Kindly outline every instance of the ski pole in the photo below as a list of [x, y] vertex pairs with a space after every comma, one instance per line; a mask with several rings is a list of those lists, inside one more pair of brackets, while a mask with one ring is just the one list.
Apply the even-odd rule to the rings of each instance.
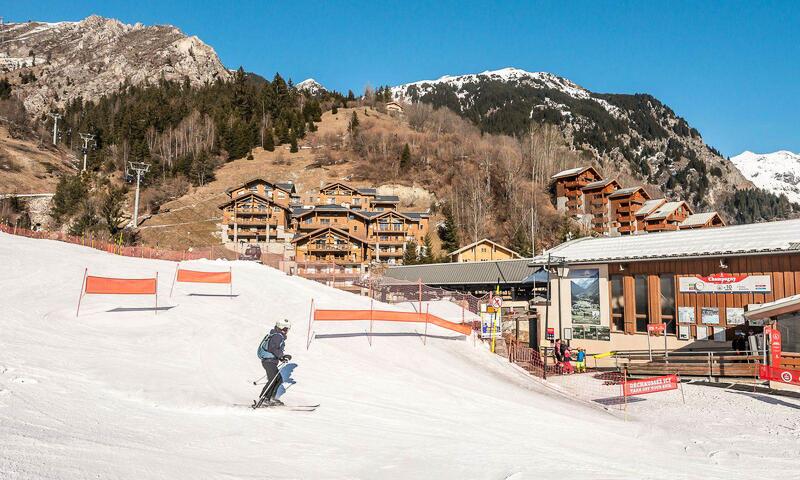
[[260, 380], [264, 379], [267, 375], [266, 373], [260, 377], [252, 382], [253, 385], [257, 385]]

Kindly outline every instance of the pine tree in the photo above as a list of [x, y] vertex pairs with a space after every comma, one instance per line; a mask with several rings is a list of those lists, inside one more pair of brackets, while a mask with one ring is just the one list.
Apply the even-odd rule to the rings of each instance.
[[400, 166], [401, 170], [405, 170], [410, 165], [411, 161], [411, 156], [410, 149], [408, 143], [406, 143], [403, 148], [400, 159]]
[[442, 249], [446, 255], [447, 254], [458, 249], [459, 248], [458, 229], [449, 204], [445, 203], [443, 207], [442, 212], [445, 217], [445, 221], [443, 225], [439, 227], [438, 234], [442, 242]]
[[297, 153], [298, 151], [298, 145], [296, 136], [293, 130], [290, 134], [290, 152], [293, 153]]
[[354, 137], [358, 135], [359, 127], [359, 121], [356, 112], [353, 112], [348, 127], [348, 133], [349, 131], [351, 137]]
[[355, 100], [355, 96], [352, 90], [348, 90], [347, 100], [349, 101], [353, 101]]
[[338, 114], [338, 108], [335, 102], [332, 107], [331, 113], [334, 115]]
[[429, 234], [424, 235], [424, 239], [421, 256], [420, 257], [419, 263], [423, 264], [427, 264], [436, 263], [436, 260], [433, 255], [433, 249], [430, 236]]
[[522, 228], [518, 228], [514, 234], [509, 245], [510, 249], [518, 253], [524, 257], [531, 257], [531, 244], [528, 237]]
[[274, 151], [275, 149], [274, 138], [273, 134], [272, 129], [269, 128], [265, 131], [263, 148], [267, 151]]
[[403, 265], [413, 265], [419, 263], [420, 259], [418, 252], [418, 247], [417, 243], [413, 240], [406, 243], [405, 250], [403, 256]]

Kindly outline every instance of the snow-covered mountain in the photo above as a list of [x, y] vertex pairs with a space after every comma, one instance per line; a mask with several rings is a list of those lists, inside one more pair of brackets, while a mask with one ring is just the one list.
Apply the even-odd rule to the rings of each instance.
[[187, 80], [195, 86], [231, 76], [213, 49], [195, 36], [188, 36], [175, 27], [167, 25], [151, 26], [125, 24], [117, 20], [93, 15], [77, 22], [46, 23], [42, 22], [7, 23], [2, 28], [4, 43], [0, 58], [0, 70], [11, 73], [7, 76], [10, 81], [18, 83], [13, 90], [22, 100], [28, 113], [38, 116], [77, 98], [93, 100], [115, 91], [123, 84], [139, 84], [145, 82], [156, 82], [161, 78], [179, 81]]
[[574, 149], [588, 152], [603, 171], [638, 180], [661, 190], [667, 198], [687, 200], [695, 206], [720, 208], [731, 191], [753, 185], [715, 149], [705, 144], [699, 132], [658, 99], [646, 94], [609, 94], [595, 93], [565, 78], [546, 72], [531, 72], [511, 67], [498, 70], [412, 82], [391, 88], [393, 99], [410, 103], [421, 102], [452, 109], [474, 122], [484, 131], [525, 137], [532, 123], [546, 123], [558, 126], [567, 144]]
[[305, 91], [312, 95], [327, 91], [325, 87], [312, 78], [307, 79], [302, 81], [295, 85], [296, 88], [301, 91]]
[[762, 154], [746, 151], [729, 159], [741, 172], [747, 178], [756, 186], [777, 195], [785, 194], [790, 201], [800, 204], [800, 155], [789, 151], [778, 151], [766, 154]]

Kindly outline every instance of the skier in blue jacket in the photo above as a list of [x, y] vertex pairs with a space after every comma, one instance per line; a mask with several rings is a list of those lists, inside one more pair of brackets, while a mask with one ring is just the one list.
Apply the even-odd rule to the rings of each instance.
[[288, 319], [277, 320], [274, 328], [264, 338], [260, 344], [258, 350], [258, 356], [261, 360], [262, 366], [265, 369], [267, 377], [266, 383], [261, 393], [261, 397], [265, 396], [267, 405], [284, 405], [281, 401], [276, 399], [275, 396], [282, 382], [280, 378], [277, 378], [280, 374], [278, 367], [278, 362], [285, 362], [291, 360], [291, 355], [284, 354], [285, 342], [290, 327], [290, 323]]

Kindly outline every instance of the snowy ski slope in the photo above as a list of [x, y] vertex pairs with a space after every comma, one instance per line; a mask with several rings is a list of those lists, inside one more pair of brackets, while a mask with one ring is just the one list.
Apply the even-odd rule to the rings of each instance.
[[[371, 347], [364, 335], [365, 323], [313, 325], [318, 337], [305, 349], [310, 299], [321, 308], [368, 308], [369, 300], [254, 264], [233, 262], [235, 299], [210, 294], [226, 293], [225, 287], [179, 285], [172, 299], [168, 296], [175, 263], [120, 257], [70, 244], [0, 235], [0, 479], [101, 479], [364, 478], [496, 479], [551, 478], [746, 478], [763, 471], [764, 465], [733, 458], [722, 463], [688, 447], [690, 440], [642, 422], [625, 422], [605, 412], [558, 396], [470, 340], [452, 339], [454, 333], [431, 325], [426, 346], [415, 332], [420, 326], [402, 324], [378, 325]], [[282, 398], [288, 403], [322, 403], [314, 413], [251, 409], [234, 404], [249, 404], [260, 389], [249, 382], [263, 373], [255, 353], [259, 341], [276, 318], [285, 316], [294, 323], [286, 346], [295, 364]], [[140, 277], [159, 272], [160, 312], [153, 314], [151, 298], [86, 296], [77, 319], [75, 309], [84, 267], [92, 274]], [[771, 461], [772, 468], [791, 474], [796, 457]], [[214, 270], [215, 262], [192, 262], [192, 268]]]

